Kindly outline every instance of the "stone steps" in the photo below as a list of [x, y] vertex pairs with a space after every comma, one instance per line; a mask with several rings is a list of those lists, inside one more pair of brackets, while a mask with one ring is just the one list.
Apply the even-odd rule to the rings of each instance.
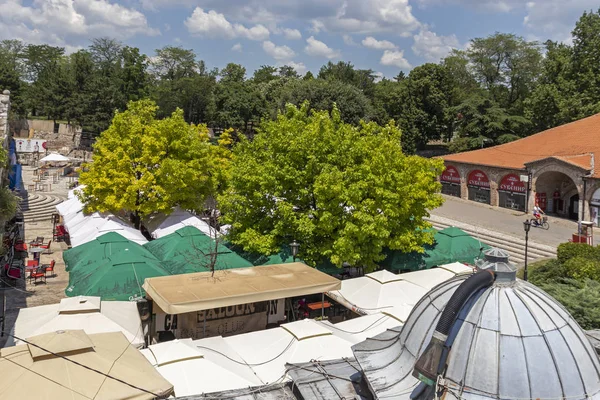
[[36, 193], [28, 196], [26, 199], [22, 199], [19, 204], [20, 210], [18, 214], [23, 217], [24, 222], [33, 222], [45, 220], [51, 220], [52, 214], [56, 213], [56, 206], [65, 200], [64, 198], [57, 196]]
[[[454, 226], [463, 230], [487, 245], [505, 250], [510, 254], [512, 262], [519, 265], [523, 265], [525, 260], [525, 246], [524, 239], [518, 238], [481, 228], [439, 217], [433, 217], [428, 221], [438, 230]], [[556, 257], [556, 248], [550, 246], [529, 241], [528, 246], [528, 262], [531, 263], [537, 260]]]

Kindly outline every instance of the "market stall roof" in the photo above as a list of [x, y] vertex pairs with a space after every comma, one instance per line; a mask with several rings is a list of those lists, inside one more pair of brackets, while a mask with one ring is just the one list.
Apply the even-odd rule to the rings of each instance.
[[250, 366], [245, 364], [241, 358], [235, 358], [231, 360], [225, 357], [217, 355], [214, 351], [218, 349], [211, 346], [212, 351], [198, 349], [193, 343], [191, 339], [180, 339], [161, 343], [150, 346], [141, 352], [163, 377], [174, 385], [174, 392], [177, 397], [263, 385], [266, 384], [257, 377]]
[[213, 239], [193, 226], [186, 226], [168, 235], [145, 244], [144, 247], [156, 257], [163, 262], [164, 267], [173, 275], [210, 271], [210, 264], [214, 261], [214, 268], [220, 270], [251, 267], [252, 264], [232, 251], [217, 240]]
[[77, 193], [81, 191], [87, 186], [85, 185], [80, 185], [68, 191], [68, 193], [67, 198], [70, 199], [77, 197]]
[[116, 232], [109, 232], [97, 237], [93, 240], [67, 250], [63, 254], [63, 259], [65, 263], [66, 271], [70, 271], [79, 266], [90, 264], [110, 257], [114, 254], [124, 250], [135, 251], [146, 256], [150, 254], [144, 247], [124, 237], [120, 234]]
[[[30, 344], [9, 347], [0, 349], [0, 400], [28, 399], [61, 399], [80, 400], [93, 398], [100, 400], [117, 399], [140, 400], [159, 398], [166, 398], [173, 392], [173, 385], [168, 382], [157, 372], [137, 349], [133, 347], [122, 333], [101, 333], [88, 335], [82, 330], [69, 330], [55, 332], [29, 338]], [[122, 381], [107, 378], [104, 373]], [[82, 366], [83, 365], [101, 372], [95, 372]], [[36, 345], [53, 353], [49, 353], [31, 344]], [[123, 381], [138, 388], [125, 385]]]
[[458, 228], [454, 227], [449, 227], [434, 233], [434, 243], [431, 245], [425, 245], [423, 253], [412, 252], [407, 254], [397, 250], [386, 250], [387, 257], [379, 263], [380, 266], [387, 269], [396, 271], [407, 270], [420, 270], [454, 262], [460, 262], [474, 265], [476, 259], [482, 256], [482, 251], [491, 248], [479, 240]]
[[59, 214], [64, 217], [70, 214], [75, 214], [83, 209], [83, 203], [76, 197], [74, 197], [60, 203], [55, 206]]
[[443, 265], [437, 268], [400, 274], [395, 274], [385, 270], [374, 272], [361, 277], [341, 281], [341, 289], [326, 293], [329, 297], [361, 315], [376, 313], [395, 307], [404, 309], [406, 318], [414, 306], [425, 294], [435, 286], [462, 273], [472, 273], [472, 268], [460, 263], [454, 263], [447, 266]]
[[153, 238], [157, 239], [170, 234], [186, 226], [191, 226], [195, 227], [208, 236], [214, 236], [219, 233], [210, 227], [207, 223], [198, 217], [178, 207], [176, 207], [169, 215], [163, 214], [154, 215], [149, 221], [145, 222], [145, 226], [151, 234]]
[[301, 263], [290, 263], [225, 270], [216, 270], [213, 277], [213, 272], [206, 272], [151, 278], [145, 279], [144, 288], [148, 295], [160, 309], [169, 314], [179, 314], [209, 309], [262, 301], [266, 301], [326, 292], [340, 289], [341, 285], [339, 280]]
[[123, 236], [123, 237], [141, 245], [147, 243], [147, 240], [140, 231], [128, 225], [128, 223], [117, 217], [112, 215], [105, 217], [95, 215], [87, 217], [79, 224], [80, 228], [73, 233], [69, 231], [70, 235], [71, 245], [75, 247], [93, 240], [99, 236], [109, 232], [116, 232]]
[[64, 293], [69, 297], [81, 295], [92, 296], [100, 296], [104, 300], [110, 300], [135, 301], [143, 298], [145, 293], [142, 287], [144, 280], [151, 277], [164, 276], [169, 275], [158, 260], [150, 254], [145, 256], [135, 252], [124, 250], [113, 255], [109, 258], [69, 271], [69, 283]]
[[142, 348], [144, 344], [144, 337], [137, 305], [133, 302], [125, 301], [101, 301], [100, 297], [89, 297], [80, 296], [76, 297], [61, 299], [60, 303], [20, 309], [10, 335], [7, 340], [6, 346], [23, 344], [20, 340], [14, 339], [12, 334], [21, 339], [61, 330], [83, 330], [88, 334], [111, 332], [122, 332], [130, 343], [137, 348]]
[[48, 155], [39, 160], [39, 161], [43, 163], [46, 162], [66, 162], [70, 161], [70, 158], [69, 158], [57, 153], [52, 153]]

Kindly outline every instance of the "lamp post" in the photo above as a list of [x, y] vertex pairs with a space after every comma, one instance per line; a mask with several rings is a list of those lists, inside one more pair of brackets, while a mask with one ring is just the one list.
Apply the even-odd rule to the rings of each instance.
[[527, 281], [528, 279], [528, 234], [530, 230], [531, 226], [531, 220], [527, 220], [523, 222], [525, 234], [525, 257], [524, 276], [524, 280]]
[[292, 254], [294, 263], [299, 249], [300, 245], [300, 244], [296, 242], [296, 240], [293, 241], [293, 242], [289, 244]]

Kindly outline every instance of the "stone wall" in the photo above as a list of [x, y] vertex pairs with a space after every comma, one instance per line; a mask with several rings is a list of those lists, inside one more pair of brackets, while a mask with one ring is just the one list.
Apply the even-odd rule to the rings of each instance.
[[59, 123], [55, 125], [53, 120], [20, 120], [18, 121], [12, 121], [10, 128], [15, 137], [43, 139], [47, 139], [47, 147], [48, 151], [58, 152], [62, 154], [68, 155], [75, 149], [79, 147], [81, 136], [81, 128], [75, 125]]

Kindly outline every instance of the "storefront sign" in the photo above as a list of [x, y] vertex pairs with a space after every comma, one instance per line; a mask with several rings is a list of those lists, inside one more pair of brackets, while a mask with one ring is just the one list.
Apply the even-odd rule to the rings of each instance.
[[499, 186], [499, 190], [523, 194], [527, 193], [526, 192], [526, 184], [520, 180], [519, 176], [515, 174], [509, 174], [503, 177], [501, 181]]
[[265, 302], [261, 302], [218, 308], [196, 312], [177, 315], [161, 314], [156, 314], [155, 325], [156, 331], [171, 331], [179, 339], [187, 338], [198, 339], [216, 336], [229, 336], [266, 329], [268, 323], [277, 323], [285, 319], [284, 306], [284, 299]]
[[40, 139], [20, 139], [16, 138], [15, 140], [16, 148], [17, 153], [35, 153], [39, 152], [44, 153], [47, 147], [47, 141]]
[[483, 171], [479, 170], [474, 170], [469, 174], [468, 181], [468, 185], [480, 188], [486, 189], [490, 189], [490, 184], [489, 180], [487, 176]]
[[447, 166], [440, 178], [441, 182], [460, 184], [460, 175], [458, 171], [455, 167], [451, 166]]

